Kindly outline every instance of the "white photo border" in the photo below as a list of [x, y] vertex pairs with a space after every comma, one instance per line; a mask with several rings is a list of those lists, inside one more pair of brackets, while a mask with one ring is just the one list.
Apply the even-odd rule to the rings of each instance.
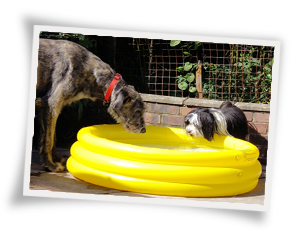
[[[199, 207], [227, 209], [233, 209], [259, 211], [268, 211], [270, 207], [271, 187], [273, 162], [274, 148], [276, 114], [278, 93], [278, 88], [280, 53], [280, 41], [261, 40], [255, 39], [234, 38], [216, 37], [189, 35], [157, 33], [133, 31], [112, 30], [81, 28], [54, 26], [48, 26], [34, 25], [32, 48], [31, 73], [28, 112], [27, 135], [25, 161], [23, 191], [23, 195], [27, 196], [57, 198], [80, 199], [136, 203], [180, 206]], [[235, 44], [241, 44], [267, 46], [274, 46], [274, 61], [272, 73], [272, 94], [270, 106], [269, 131], [268, 152], [267, 158], [268, 164], [266, 171], [265, 196], [265, 200], [264, 205], [237, 203], [198, 201], [175, 199], [167, 199], [132, 197], [121, 196], [101, 195], [85, 194], [61, 192], [55, 192], [43, 190], [29, 190], [30, 177], [31, 155], [33, 131], [34, 113], [35, 89], [37, 77], [39, 34], [42, 31], [53, 32], [74, 33], [89, 35], [121, 37], [146, 38], [155, 39], [193, 41], [208, 42]]]

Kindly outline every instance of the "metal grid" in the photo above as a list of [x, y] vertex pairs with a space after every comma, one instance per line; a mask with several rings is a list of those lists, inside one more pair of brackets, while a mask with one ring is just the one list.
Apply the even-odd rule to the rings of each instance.
[[[191, 92], [179, 89], [178, 84], [178, 78], [180, 74], [176, 68], [183, 66], [186, 62], [190, 62], [195, 65], [194, 72], [198, 69], [198, 61], [202, 61], [202, 72], [203, 98], [207, 99], [230, 100], [240, 102], [269, 103], [271, 98], [272, 65], [275, 47], [208, 43], [200, 43], [199, 47], [192, 47], [193, 42], [181, 42], [181, 44], [175, 47], [170, 47], [170, 41], [165, 40], [147, 39], [134, 39], [131, 43], [138, 55], [141, 71], [147, 85], [146, 93], [160, 95], [164, 95], [182, 97], [198, 97], [198, 92]], [[196, 86], [195, 81], [188, 85]], [[186, 56], [186, 48], [188, 52]]]
[[169, 46], [169, 41], [152, 39], [133, 39], [132, 44], [138, 53], [139, 55], [141, 68], [147, 83], [147, 93], [152, 94], [158, 95], [179, 96], [183, 96], [183, 92], [178, 88], [177, 79], [178, 74], [177, 69], [184, 61], [183, 56], [182, 49], [173, 48]]

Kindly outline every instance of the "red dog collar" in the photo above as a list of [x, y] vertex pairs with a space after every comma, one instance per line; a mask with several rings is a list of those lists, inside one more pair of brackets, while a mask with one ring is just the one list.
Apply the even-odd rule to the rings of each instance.
[[122, 74], [117, 73], [116, 74], [111, 83], [110, 86], [109, 86], [104, 98], [104, 104], [108, 104], [109, 103], [109, 99], [111, 94], [114, 87], [117, 83], [121, 75]]

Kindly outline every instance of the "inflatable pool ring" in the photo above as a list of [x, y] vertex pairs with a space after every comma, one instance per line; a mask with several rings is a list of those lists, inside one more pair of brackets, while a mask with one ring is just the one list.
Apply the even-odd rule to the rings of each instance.
[[121, 125], [99, 125], [87, 127], [80, 130], [77, 135], [78, 141], [71, 146], [71, 156], [67, 162], [67, 170], [77, 178], [90, 183], [115, 189], [142, 193], [173, 196], [196, 197], [209, 197], [232, 196], [248, 192], [256, 187], [262, 169], [258, 160], [259, 152], [256, 146], [248, 142], [226, 136], [215, 135], [214, 140], [210, 142], [202, 138], [193, 138], [186, 135], [184, 129], [167, 127], [147, 126], [147, 132], [143, 134], [135, 134], [126, 132]]

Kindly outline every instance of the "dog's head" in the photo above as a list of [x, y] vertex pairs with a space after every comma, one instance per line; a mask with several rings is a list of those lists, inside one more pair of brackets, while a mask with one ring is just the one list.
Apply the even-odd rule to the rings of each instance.
[[145, 106], [143, 101], [139, 93], [135, 90], [133, 86], [125, 85], [118, 90], [114, 90], [116, 91], [112, 93], [111, 102], [108, 108], [109, 114], [129, 132], [140, 133], [146, 133], [146, 126], [144, 120], [144, 116]]
[[184, 121], [186, 133], [194, 137], [203, 137], [209, 141], [211, 141], [214, 137], [214, 133], [220, 134], [223, 135], [230, 135], [227, 130], [227, 125], [224, 116], [220, 110], [211, 108], [200, 108], [190, 112], [185, 118]]
[[215, 130], [214, 127], [214, 116], [210, 113], [208, 109], [205, 109], [202, 108], [191, 111], [185, 118], [184, 121], [186, 133], [194, 137], [203, 137], [210, 141], [213, 139]]

